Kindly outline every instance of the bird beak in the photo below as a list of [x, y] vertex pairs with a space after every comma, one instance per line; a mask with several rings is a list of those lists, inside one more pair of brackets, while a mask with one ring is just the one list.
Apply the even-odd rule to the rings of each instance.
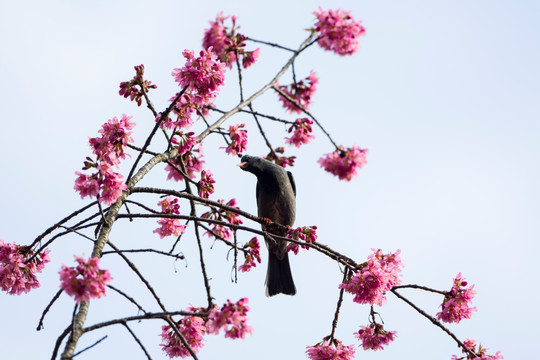
[[238, 164], [237, 165], [237, 166], [243, 169], [247, 162], [242, 162]]

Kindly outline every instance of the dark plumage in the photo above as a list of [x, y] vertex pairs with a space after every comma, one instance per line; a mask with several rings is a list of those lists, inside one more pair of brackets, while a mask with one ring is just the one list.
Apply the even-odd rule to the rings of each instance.
[[[283, 225], [293, 226], [295, 218], [295, 204], [296, 188], [292, 174], [281, 167], [262, 158], [244, 155], [239, 165], [241, 169], [253, 173], [257, 178], [256, 195], [258, 211], [258, 216], [270, 219], [273, 222]], [[269, 259], [266, 280], [266, 296], [272, 296], [281, 293], [289, 295], [296, 295], [296, 290], [292, 276], [286, 246], [286, 241], [266, 238], [265, 242], [269, 251]], [[276, 235], [286, 237], [286, 231], [267, 228], [269, 232]]]

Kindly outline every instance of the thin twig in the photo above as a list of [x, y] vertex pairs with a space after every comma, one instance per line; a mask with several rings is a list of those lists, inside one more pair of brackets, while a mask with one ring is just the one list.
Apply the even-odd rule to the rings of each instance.
[[134, 299], [119, 289], [109, 284], [106, 286], [115, 291], [132, 303], [141, 311], [144, 313], [147, 313]]
[[405, 285], [402, 285], [394, 286], [393, 289], [411, 288], [415, 289], [419, 289], [424, 290], [430, 292], [432, 292], [446, 296], [449, 293], [446, 291], [442, 291], [419, 285], [413, 284], [409, 284]]
[[42, 330], [44, 328], [43, 324], [44, 318], [52, 306], [53, 304], [59, 297], [63, 291], [63, 289], [60, 289], [54, 296], [44, 310], [41, 317], [40, 318], [38, 325], [36, 329], [38, 331]]
[[396, 289], [392, 288], [390, 291], [400, 299], [407, 303], [409, 305], [426, 318], [432, 323], [436, 326], [440, 328], [445, 332], [453, 339], [455, 340], [459, 347], [461, 347], [465, 351], [472, 356], [477, 357], [477, 355], [462, 343], [452, 332], [433, 317], [428, 314], [413, 303], [402, 295], [398, 293]]
[[312, 119], [321, 130], [326, 136], [336, 149], [339, 150], [339, 147], [328, 132], [325, 129], [317, 119], [306, 109], [301, 105], [294, 99], [278, 87], [274, 85], [273, 87], [271, 88], [277, 92], [287, 100], [293, 104], [301, 110]]
[[[334, 317], [332, 324], [332, 329], [331, 333], [329, 337], [329, 343], [332, 343], [333, 339], [334, 339], [335, 331], [336, 330], [339, 316], [340, 309], [342, 304], [344, 291], [344, 288], [341, 288], [339, 295], [339, 297]], [[343, 284], [346, 280], [348, 275], [349, 270], [346, 266], [343, 273], [344, 274], [342, 282]]]
[[132, 336], [138, 344], [143, 352], [144, 352], [147, 358], [147, 359], [151, 360], [151, 358], [147, 351], [142, 343], [131, 329], [127, 324], [126, 322], [122, 322], [122, 324], [128, 331]]
[[82, 353], [92, 348], [97, 345], [108, 337], [107, 334], [100, 339], [98, 340], [93, 344], [81, 350], [73, 355], [73, 358]]

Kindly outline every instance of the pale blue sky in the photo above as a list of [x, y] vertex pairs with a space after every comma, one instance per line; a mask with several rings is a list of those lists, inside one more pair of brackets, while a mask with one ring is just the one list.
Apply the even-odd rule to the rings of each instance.
[[[460, 271], [478, 291], [473, 318], [451, 328], [459, 338], [474, 338], [492, 351], [501, 350], [506, 359], [532, 358], [537, 352], [538, 299], [536, 256], [539, 250], [540, 60], [540, 3], [533, 1], [387, 1], [325, 1], [320, 6], [347, 9], [368, 29], [355, 56], [342, 58], [314, 47], [297, 61], [297, 75], [306, 76], [313, 68], [321, 79], [311, 109], [339, 144], [369, 147], [368, 163], [354, 180], [345, 184], [320, 169], [315, 161], [332, 147], [319, 130], [315, 142], [293, 153], [299, 157], [293, 170], [298, 188], [296, 225], [318, 225], [320, 241], [362, 262], [373, 248], [402, 252], [404, 283], [421, 284], [445, 290]], [[150, 113], [117, 95], [119, 83], [133, 77], [133, 65], [145, 64], [147, 77], [159, 86], [151, 96], [159, 110], [178, 88], [170, 75], [172, 68], [183, 66], [182, 49], [200, 49], [203, 31], [219, 11], [236, 15], [245, 35], [294, 47], [305, 38], [318, 3], [307, 1], [207, 1], [202, 5], [179, 1], [34, 1], [18, 2], [1, 0], [0, 5], [0, 183], [0, 238], [7, 242], [29, 243], [46, 228], [85, 203], [72, 189], [75, 173], [89, 153], [87, 142], [107, 119], [126, 113], [135, 117], [135, 141], [140, 144], [153, 122]], [[225, 246], [208, 241], [205, 245], [216, 303], [250, 297], [252, 336], [241, 342], [210, 335], [199, 359], [302, 359], [306, 345], [313, 345], [329, 334], [341, 277], [338, 267], [319, 253], [303, 253], [290, 259], [299, 294], [293, 297], [264, 298], [265, 251], [262, 266], [231, 284]], [[72, 254], [91, 254], [91, 244], [76, 236], [59, 240], [51, 248], [52, 261], [40, 278], [43, 287], [23, 297], [0, 295], [0, 352], [2, 359], [49, 359], [56, 337], [66, 327], [74, 304], [64, 295], [47, 316], [44, 331], [35, 331], [41, 312], [58, 288], [58, 271], [62, 263], [72, 264]], [[390, 294], [387, 305], [378, 309], [388, 329], [398, 331], [398, 339], [383, 352], [357, 352], [356, 359], [447, 359], [460, 352], [451, 339]], [[188, 260], [186, 265], [146, 255], [132, 258], [155, 284], [170, 309], [205, 303], [196, 253], [191, 240], [185, 239], [183, 248]], [[216, 174], [216, 198], [237, 198], [243, 209], [255, 213], [255, 178], [236, 169], [237, 158], [225, 155], [217, 138], [204, 143], [206, 165]], [[145, 358], [124, 329], [114, 328], [82, 338], [80, 349], [108, 333], [109, 339], [79, 358]], [[154, 222], [143, 222], [135, 226], [119, 222], [110, 237], [117, 246], [147, 247], [150, 243], [168, 250], [169, 243], [153, 235]], [[263, 46], [259, 63], [244, 73], [247, 93], [258, 88], [286, 61], [286, 55]], [[336, 336], [346, 344], [357, 343], [351, 334], [368, 321], [369, 307], [357, 305], [346, 295]], [[117, 315], [135, 315], [137, 310], [112, 295], [92, 303], [88, 324]], [[115, 285], [135, 295], [143, 290], [117, 259], [105, 257], [102, 265], [111, 270]], [[156, 360], [164, 358], [158, 346], [161, 322], [151, 321], [132, 325]], [[266, 151], [250, 117], [239, 117], [231, 123], [246, 122], [250, 132], [249, 154], [260, 155]], [[402, 291], [434, 316], [441, 299], [430, 294]], [[215, 104], [228, 110], [238, 98], [234, 75]], [[255, 102], [256, 108], [286, 116], [272, 93]], [[143, 182], [144, 186], [173, 187], [159, 168]], [[283, 126], [273, 126], [268, 130], [277, 146], [285, 134]]]

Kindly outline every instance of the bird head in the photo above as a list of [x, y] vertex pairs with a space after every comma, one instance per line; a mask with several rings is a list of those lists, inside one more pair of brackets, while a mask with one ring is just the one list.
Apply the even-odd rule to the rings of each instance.
[[241, 163], [237, 164], [242, 170], [250, 172], [255, 174], [262, 169], [262, 165], [265, 160], [259, 157], [252, 156], [248, 155], [244, 155], [241, 159]]

